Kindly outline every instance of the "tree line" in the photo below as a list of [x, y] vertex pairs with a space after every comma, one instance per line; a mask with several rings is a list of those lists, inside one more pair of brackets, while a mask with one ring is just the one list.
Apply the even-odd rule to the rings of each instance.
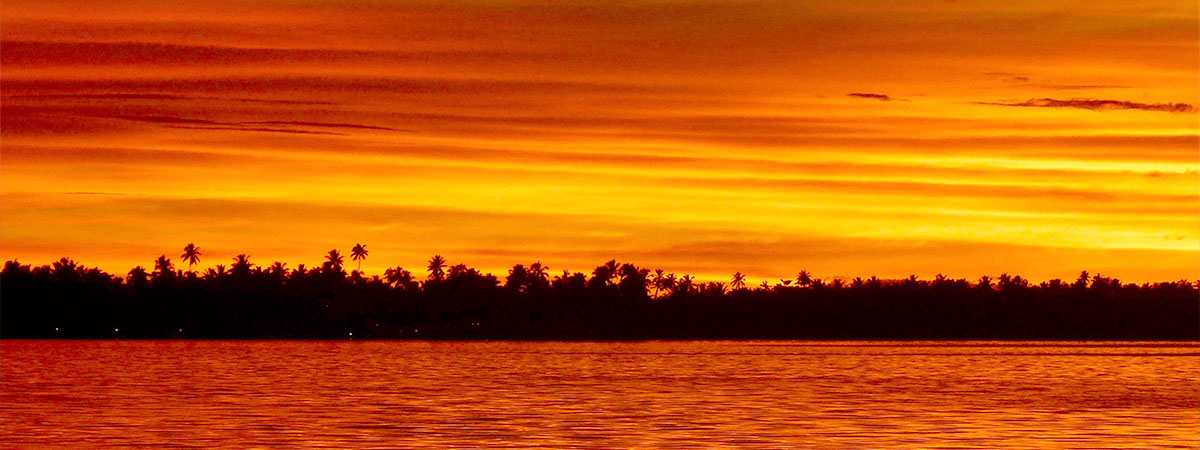
[[347, 271], [345, 254], [331, 249], [320, 266], [256, 265], [246, 253], [201, 272], [192, 270], [203, 256], [199, 248], [189, 243], [180, 255], [181, 269], [164, 254], [154, 261], [153, 268], [135, 267], [121, 277], [67, 258], [37, 267], [10, 260], [0, 271], [0, 338], [388, 339], [497, 339], [620, 340], [643, 339], [919, 339], [1196, 340], [1200, 335], [1200, 282], [1182, 281], [1134, 284], [1084, 271], [1074, 281], [1051, 280], [1035, 284], [1019, 276], [982, 277], [973, 281], [939, 275], [932, 279], [882, 280], [876, 277], [825, 280], [801, 270], [795, 278], [751, 285], [744, 274], [735, 272], [727, 282], [706, 281], [610, 260], [587, 273], [566, 271], [554, 274], [541, 262], [514, 265], [503, 278], [434, 255], [419, 274], [398, 266], [368, 277], [360, 268], [370, 252], [360, 243], [348, 255], [358, 268]]

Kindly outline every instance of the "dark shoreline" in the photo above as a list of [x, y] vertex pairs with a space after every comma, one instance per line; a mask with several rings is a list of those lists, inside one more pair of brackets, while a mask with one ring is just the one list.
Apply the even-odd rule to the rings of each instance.
[[932, 279], [825, 281], [801, 273], [794, 285], [787, 280], [772, 286], [726, 288], [723, 283], [694, 281], [611, 261], [596, 268], [590, 277], [578, 272], [555, 276], [517, 264], [504, 280], [459, 264], [444, 272], [437, 266], [426, 280], [416, 281], [406, 269], [390, 269], [384, 278], [345, 271], [334, 261], [315, 269], [284, 269], [282, 262], [266, 269], [250, 264], [243, 255], [231, 271], [210, 271], [206, 275], [174, 270], [164, 256], [153, 274], [136, 268], [124, 279], [63, 259], [51, 266], [31, 267], [10, 260], [0, 272], [0, 338], [295, 340], [564, 341], [728, 340], [897, 341], [1200, 341], [1200, 292], [1191, 281], [1132, 284], [1084, 272], [1074, 283], [1055, 280], [1034, 285], [1018, 276], [984, 277], [977, 282], [939, 277]]

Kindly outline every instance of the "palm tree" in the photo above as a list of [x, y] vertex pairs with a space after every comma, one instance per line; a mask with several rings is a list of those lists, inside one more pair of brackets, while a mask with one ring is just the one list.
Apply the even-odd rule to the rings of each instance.
[[663, 280], [663, 289], [669, 292], [674, 292], [677, 284], [677, 279], [674, 273], [668, 273]]
[[64, 257], [52, 264], [52, 273], [60, 280], [71, 280], [76, 279], [81, 268], [76, 261]]
[[133, 286], [140, 286], [145, 285], [147, 281], [149, 276], [145, 270], [145, 269], [140, 266], [136, 266], [128, 272], [128, 283]]
[[1084, 270], [1080, 274], [1076, 281], [1072, 285], [1072, 287], [1079, 288], [1086, 288], [1088, 284], [1089, 275], [1088, 271]]
[[730, 286], [733, 290], [737, 290], [745, 288], [746, 284], [746, 275], [738, 271], [733, 275]]
[[470, 268], [464, 264], [460, 263], [450, 267], [447, 275], [447, 279], [456, 279], [460, 277], [475, 273], [475, 270]]
[[182, 260], [188, 263], [188, 272], [192, 273], [192, 266], [200, 261], [201, 251], [193, 243], [189, 243], [184, 249], [184, 252], [181, 256]]
[[652, 279], [652, 284], [654, 288], [654, 296], [659, 298], [659, 292], [663, 289], [665, 277], [664, 276], [664, 270], [660, 268], [655, 270]]
[[416, 283], [413, 281], [412, 272], [397, 267], [397, 272], [395, 276], [396, 280], [396, 286], [406, 291], [415, 291], [417, 288]]
[[549, 267], [544, 265], [539, 261], [530, 265], [527, 271], [528, 275], [532, 276], [536, 280], [543, 285], [548, 282], [549, 277], [548, 272]]
[[[902, 281], [902, 285], [906, 287], [913, 288], [921, 287], [924, 283], [918, 280], [918, 278], [914, 273], [907, 278]], [[1007, 275], [1005, 274], [1001, 277], [1006, 277]]]
[[446, 266], [446, 262], [444, 258], [439, 255], [434, 255], [428, 263], [427, 269], [430, 273], [430, 278], [439, 281], [441, 281], [445, 274], [444, 269]]
[[326, 261], [324, 264], [325, 268], [336, 273], [343, 271], [344, 257], [335, 249], [331, 249], [326, 256]]
[[592, 273], [592, 277], [589, 281], [589, 286], [594, 288], [607, 286], [611, 286], [614, 280], [618, 275], [617, 271], [619, 266], [615, 260], [611, 260], [595, 268]]
[[267, 268], [267, 272], [276, 278], [277, 281], [281, 281], [287, 274], [286, 263], [279, 261], [275, 261], [271, 266]]
[[505, 282], [505, 287], [512, 290], [524, 292], [529, 284], [529, 274], [527, 269], [521, 264], [515, 264], [510, 270]]
[[232, 258], [233, 262], [234, 262], [231, 267], [231, 271], [234, 276], [238, 278], [243, 278], [249, 275], [252, 268], [249, 255], [243, 253]]
[[804, 287], [810, 285], [812, 282], [811, 274], [805, 270], [801, 270], [798, 274], [796, 280], [797, 285]]
[[[1016, 287], [1022, 287], [1020, 288], [1028, 287], [1029, 282], [1019, 275], [1014, 275], [1011, 281], [1012, 285]], [[1114, 283], [1119, 286], [1119, 281], [1114, 279]]]
[[685, 274], [684, 276], [680, 277], [677, 285], [677, 289], [686, 295], [691, 291], [694, 278], [689, 274]]
[[605, 269], [604, 272], [608, 275], [605, 279], [608, 284], [611, 284], [614, 279], [618, 276], [618, 264], [615, 260], [611, 260], [602, 265]]
[[384, 275], [384, 279], [389, 286], [394, 286], [402, 289], [407, 288], [412, 279], [411, 273], [399, 266], [386, 269]]
[[725, 287], [724, 283], [720, 282], [709, 282], [701, 285], [699, 290], [702, 295], [723, 295], [725, 292]]
[[155, 260], [155, 269], [154, 276], [155, 280], [163, 279], [168, 280], [174, 276], [173, 265], [169, 259], [164, 254]]
[[361, 271], [361, 264], [363, 260], [365, 260], [368, 255], [368, 251], [365, 246], [359, 243], [354, 246], [351, 251], [352, 259], [358, 262], [358, 271]]

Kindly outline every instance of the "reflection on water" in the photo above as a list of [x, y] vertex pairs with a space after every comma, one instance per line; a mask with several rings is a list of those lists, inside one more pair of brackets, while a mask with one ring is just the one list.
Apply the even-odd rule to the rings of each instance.
[[1196, 448], [1200, 443], [1200, 349], [1196, 343], [1088, 343], [881, 343], [743, 342], [541, 343], [6, 341], [0, 343], [0, 444], [5, 448], [93, 448], [97, 447], [242, 448], [284, 447], [339, 448], [687, 448], [710, 447], [765, 448], [936, 448]]

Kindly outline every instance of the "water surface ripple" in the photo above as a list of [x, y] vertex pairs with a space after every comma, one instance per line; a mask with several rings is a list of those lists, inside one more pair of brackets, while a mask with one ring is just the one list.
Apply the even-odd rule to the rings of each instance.
[[1196, 343], [1093, 343], [683, 342], [597, 343], [189, 341], [0, 341], [0, 448], [550, 448], [1024, 448], [1200, 448], [1200, 346]]

